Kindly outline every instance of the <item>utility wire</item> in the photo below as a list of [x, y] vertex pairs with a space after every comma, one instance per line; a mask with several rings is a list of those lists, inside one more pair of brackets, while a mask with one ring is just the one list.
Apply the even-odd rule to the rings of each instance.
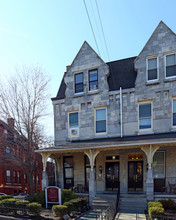
[[95, 0], [98, 14], [100, 22], [103, 35], [105, 45], [107, 54], [108, 56], [109, 62], [110, 60], [109, 54], [107, 46], [104, 32], [102, 23], [99, 11], [97, 0]]
[[98, 46], [95, 35], [92, 24], [90, 18], [87, 7], [85, 1], [86, 0], [83, 0], [84, 4], [87, 14], [91, 28], [94, 38], [96, 45], [99, 56], [100, 56], [100, 54]]

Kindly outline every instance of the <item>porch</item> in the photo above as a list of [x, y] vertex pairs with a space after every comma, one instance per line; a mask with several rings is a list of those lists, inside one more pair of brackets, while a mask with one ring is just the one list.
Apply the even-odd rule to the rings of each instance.
[[[148, 200], [153, 200], [157, 194], [168, 195], [175, 195], [176, 173], [176, 169], [174, 161], [176, 161], [176, 140], [171, 141], [166, 138], [162, 139], [151, 139], [147, 135], [148, 140], [143, 140], [140, 135], [139, 140], [120, 138], [122, 139], [108, 139], [92, 141], [82, 141], [67, 143], [63, 145], [51, 148], [37, 150], [37, 152], [41, 153], [43, 158], [43, 187], [47, 186], [46, 163], [48, 156], [56, 160], [56, 184], [62, 188], [72, 188], [77, 193], [84, 193], [88, 194], [90, 203], [94, 200], [93, 199], [97, 193], [112, 192], [117, 192], [120, 188], [120, 193], [142, 193], [146, 194]], [[118, 186], [118, 181], [121, 184]]]

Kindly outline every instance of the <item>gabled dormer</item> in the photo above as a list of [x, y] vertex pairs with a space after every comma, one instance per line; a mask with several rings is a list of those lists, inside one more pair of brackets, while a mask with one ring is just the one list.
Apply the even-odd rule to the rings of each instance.
[[137, 87], [145, 86], [158, 83], [162, 83], [166, 81], [176, 79], [176, 35], [165, 23], [161, 21], [153, 33], [140, 53], [135, 60], [134, 64], [137, 71], [136, 86]]
[[86, 41], [85, 41], [82, 46], [72, 63], [65, 74], [64, 81], [66, 85], [65, 97], [66, 99], [68, 98], [94, 94], [96, 93], [100, 93], [104, 91], [108, 91], [108, 88], [107, 77], [109, 73], [109, 67], [90, 46]]

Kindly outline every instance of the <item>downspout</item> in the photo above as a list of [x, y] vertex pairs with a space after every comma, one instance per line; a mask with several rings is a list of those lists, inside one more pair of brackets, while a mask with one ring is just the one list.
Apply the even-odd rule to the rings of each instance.
[[123, 125], [122, 122], [123, 124], [122, 117], [122, 103], [123, 105], [122, 100], [122, 87], [120, 87], [120, 117], [121, 131], [121, 137], [123, 137]]

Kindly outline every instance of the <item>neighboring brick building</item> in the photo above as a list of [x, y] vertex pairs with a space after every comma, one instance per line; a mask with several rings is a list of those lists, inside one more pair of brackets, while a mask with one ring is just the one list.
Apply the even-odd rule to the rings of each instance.
[[[23, 139], [14, 128], [14, 119], [9, 118], [7, 124], [0, 119], [0, 192], [8, 194], [17, 194], [21, 192], [25, 192], [29, 194], [29, 188], [28, 167], [29, 167], [28, 160], [28, 156], [27, 141], [24, 137]], [[34, 152], [33, 157], [34, 170], [33, 175], [33, 191], [36, 192], [41, 191], [42, 168], [42, 158], [40, 154]]]
[[[84, 43], [70, 66], [65, 73], [56, 97], [52, 99], [54, 113], [55, 147], [38, 150], [43, 156], [44, 174], [45, 174], [47, 157], [51, 157], [56, 159], [58, 166], [58, 183], [64, 188], [69, 188], [76, 185], [89, 186], [89, 197], [91, 202], [96, 193], [108, 191], [110, 192], [118, 190], [120, 185], [120, 193], [139, 192], [145, 194], [148, 200], [158, 199], [156, 192], [172, 192], [171, 183], [176, 185], [176, 168], [175, 164], [176, 160], [176, 35], [161, 21], [138, 56], [121, 60], [105, 63], [90, 46], [86, 41]], [[44, 175], [43, 183], [47, 185], [46, 175]]]

